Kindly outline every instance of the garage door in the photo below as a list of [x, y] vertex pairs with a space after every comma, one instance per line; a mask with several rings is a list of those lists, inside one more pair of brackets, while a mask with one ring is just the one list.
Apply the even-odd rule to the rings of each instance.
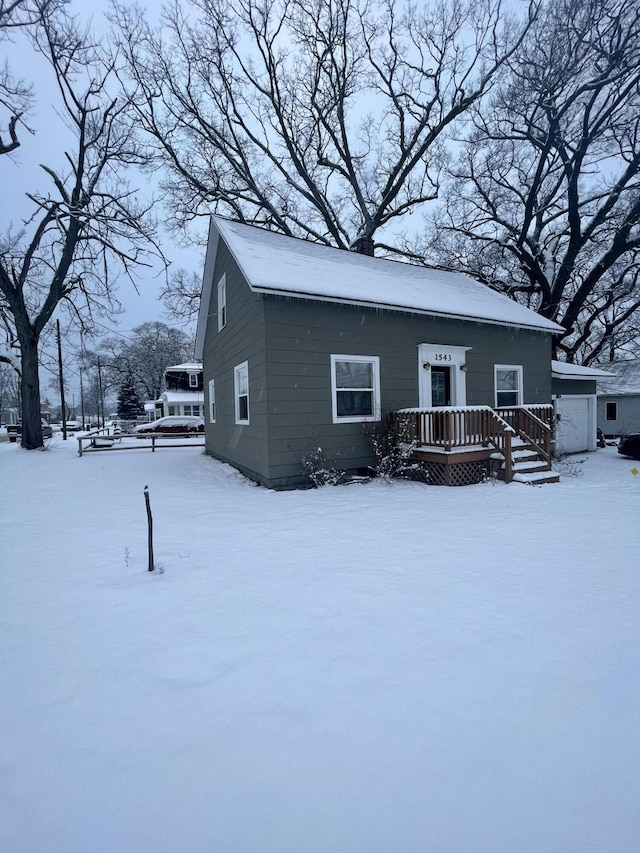
[[595, 422], [595, 396], [580, 397], [563, 396], [555, 400], [556, 422], [556, 453], [562, 454], [582, 452], [596, 449]]

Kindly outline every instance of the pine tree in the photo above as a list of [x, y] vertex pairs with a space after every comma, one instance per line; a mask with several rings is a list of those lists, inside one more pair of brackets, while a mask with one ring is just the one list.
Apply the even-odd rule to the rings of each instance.
[[134, 420], [138, 415], [143, 414], [144, 408], [140, 399], [135, 378], [130, 369], [126, 374], [118, 392], [117, 407], [118, 417], [124, 420]]

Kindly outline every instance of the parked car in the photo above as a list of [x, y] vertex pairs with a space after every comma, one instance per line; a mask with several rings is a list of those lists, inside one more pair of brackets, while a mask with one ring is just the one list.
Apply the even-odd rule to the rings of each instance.
[[[7, 428], [7, 432], [9, 437], [9, 441], [14, 443], [17, 442], [17, 438], [21, 435], [22, 429], [21, 423], [10, 425]], [[41, 419], [43, 436], [44, 439], [48, 439], [52, 438], [53, 432], [51, 425], [44, 419]]]
[[68, 431], [78, 431], [83, 429], [81, 421], [75, 420], [67, 420], [66, 427]]
[[204, 432], [204, 421], [201, 417], [185, 416], [166, 416], [139, 426], [135, 428], [134, 433], [139, 437], [143, 437], [150, 434], [196, 434]]
[[636, 460], [640, 460], [640, 433], [635, 433], [620, 439], [617, 450], [622, 455]]

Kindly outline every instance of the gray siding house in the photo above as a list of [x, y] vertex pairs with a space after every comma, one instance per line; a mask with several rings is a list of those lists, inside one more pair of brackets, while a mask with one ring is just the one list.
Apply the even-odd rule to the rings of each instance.
[[477, 481], [481, 467], [500, 455], [509, 479], [534, 479], [536, 467], [530, 453], [538, 449], [548, 469], [552, 423], [551, 350], [553, 334], [562, 331], [559, 326], [464, 275], [387, 260], [327, 247], [216, 217], [211, 220], [196, 341], [196, 357], [203, 361], [207, 453], [232, 465], [260, 484], [273, 488], [292, 488], [310, 484], [304, 460], [320, 449], [329, 464], [352, 473], [370, 467], [375, 461], [368, 432], [383, 428], [389, 416], [409, 433], [418, 458], [432, 467], [432, 482], [456, 484]]
[[625, 436], [634, 433], [640, 432], [640, 359], [629, 359], [629, 360], [608, 363], [604, 366], [610, 378], [598, 381], [598, 426], [607, 437]]

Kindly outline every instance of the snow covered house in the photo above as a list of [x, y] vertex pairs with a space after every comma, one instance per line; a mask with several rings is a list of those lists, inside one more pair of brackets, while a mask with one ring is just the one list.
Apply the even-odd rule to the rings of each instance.
[[158, 418], [164, 416], [173, 415], [204, 416], [203, 371], [202, 362], [191, 362], [167, 367], [164, 373], [165, 390], [154, 404], [154, 417]]
[[348, 472], [364, 471], [376, 463], [370, 435], [391, 420], [397, 433], [414, 447], [414, 457], [427, 467], [430, 482], [455, 485], [476, 482], [492, 464], [506, 479], [549, 480], [553, 420], [551, 359], [552, 337], [561, 327], [465, 275], [417, 266], [323, 246], [213, 216], [211, 220], [196, 341], [196, 357], [203, 360], [207, 453], [231, 464], [257, 482], [273, 488], [291, 488], [308, 485], [311, 459]]
[[605, 435], [609, 437], [622, 436], [640, 432], [640, 359], [630, 359], [622, 361], [606, 363], [606, 371], [610, 378], [598, 381], [597, 393], [598, 403], [598, 425]]

